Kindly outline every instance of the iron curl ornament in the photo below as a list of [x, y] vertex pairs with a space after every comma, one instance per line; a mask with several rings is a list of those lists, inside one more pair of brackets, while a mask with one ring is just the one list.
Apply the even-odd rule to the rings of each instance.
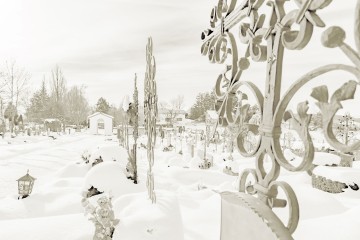
[[144, 96], [145, 126], [147, 133], [147, 156], [149, 164], [147, 175], [147, 186], [149, 198], [151, 199], [152, 203], [156, 203], [156, 195], [154, 189], [154, 175], [152, 169], [154, 162], [154, 149], [156, 142], [156, 120], [158, 112], [157, 104], [158, 100], [155, 77], [156, 71], [156, 66], [155, 59], [153, 55], [153, 45], [152, 38], [148, 37], [148, 42], [146, 46], [146, 68], [144, 84]]
[[[265, 5], [265, 0], [219, 0], [217, 5], [211, 10], [210, 27], [201, 33], [202, 42], [201, 53], [209, 58], [211, 63], [225, 64], [225, 69], [217, 78], [215, 86], [217, 101], [215, 107], [219, 114], [219, 124], [226, 126], [231, 125], [239, 126], [260, 136], [254, 151], [248, 152], [244, 146], [244, 134], [239, 134], [237, 138], [238, 149], [243, 156], [249, 157], [253, 156], [256, 160], [255, 169], [246, 169], [240, 175], [239, 190], [255, 196], [270, 208], [281, 207], [287, 207], [289, 211], [289, 219], [284, 225], [291, 235], [296, 229], [299, 219], [299, 207], [296, 196], [290, 185], [284, 182], [277, 181], [282, 167], [290, 171], [306, 171], [311, 167], [314, 156], [314, 147], [308, 128], [312, 116], [308, 112], [308, 100], [297, 104], [297, 113], [287, 110], [290, 101], [299, 90], [307, 83], [318, 77], [330, 72], [339, 71], [350, 73], [356, 80], [350, 80], [344, 84], [329, 97], [328, 89], [326, 85], [313, 88], [311, 95], [323, 116], [323, 125], [325, 138], [332, 147], [342, 152], [348, 152], [360, 149], [360, 142], [355, 142], [350, 145], [345, 145], [337, 140], [333, 131], [333, 124], [335, 115], [342, 107], [342, 101], [353, 99], [360, 79], [360, 0], [357, 1], [355, 11], [355, 38], [356, 50], [345, 43], [345, 32], [342, 28], [335, 26], [328, 28], [323, 32], [321, 42], [325, 48], [339, 48], [351, 61], [354, 65], [334, 64], [326, 65], [315, 69], [299, 78], [285, 93], [281, 94], [283, 68], [283, 57], [285, 49], [290, 50], [302, 50], [311, 40], [314, 28], [324, 28], [325, 24], [318, 14], [323, 8], [330, 6], [332, 0], [268, 0]], [[305, 148], [305, 153], [300, 164], [295, 167], [284, 155], [280, 144], [281, 126], [281, 121], [291, 121]], [[247, 87], [253, 94], [259, 106], [261, 114], [261, 121], [260, 125], [249, 124], [249, 104], [242, 105], [236, 96], [241, 86]], [[265, 88], [263, 92], [251, 81], [241, 80], [242, 73], [250, 68], [251, 61], [266, 63], [265, 80]], [[264, 162], [266, 155], [271, 161], [271, 170], [265, 170]], [[285, 2], [294, 2], [295, 9], [289, 11], [285, 6]], [[278, 193], [279, 188], [285, 193], [287, 199], [278, 199]], [[238, 43], [244, 44], [246, 50], [240, 55]], [[255, 183], [249, 184], [248, 176], [255, 178]], [[237, 27], [239, 33], [236, 37], [231, 31]], [[264, 14], [265, 10], [270, 10], [268, 15]], [[233, 111], [236, 107], [240, 111]]]

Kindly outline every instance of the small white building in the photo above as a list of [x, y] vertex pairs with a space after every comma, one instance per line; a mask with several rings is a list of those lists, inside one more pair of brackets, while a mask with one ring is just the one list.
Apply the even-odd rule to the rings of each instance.
[[111, 135], [113, 134], [113, 116], [100, 112], [97, 112], [89, 116], [88, 117], [88, 127], [90, 131], [91, 134]]
[[185, 125], [185, 121], [186, 111], [179, 109], [172, 109], [160, 108], [159, 110], [158, 108], [157, 124], [156, 122], [157, 125], [170, 126], [183, 126]]

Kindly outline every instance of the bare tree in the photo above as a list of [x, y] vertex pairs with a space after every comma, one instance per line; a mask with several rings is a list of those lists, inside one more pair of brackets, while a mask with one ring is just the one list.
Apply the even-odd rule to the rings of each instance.
[[50, 87], [51, 91], [50, 96], [50, 113], [52, 117], [59, 118], [62, 122], [64, 119], [64, 101], [66, 93], [66, 82], [65, 78], [61, 69], [57, 64], [53, 70], [52, 69], [51, 76]]
[[85, 90], [85, 86], [77, 87], [79, 86], [73, 86], [68, 92], [65, 97], [66, 101], [66, 110], [65, 108], [67, 118], [73, 123], [77, 125], [78, 129], [81, 123], [85, 121], [88, 115], [89, 111], [89, 105], [84, 95]]
[[52, 71], [52, 78], [50, 86], [51, 86], [51, 91], [52, 97], [54, 97], [55, 102], [62, 102], [66, 93], [66, 82], [65, 78], [61, 69], [57, 64], [54, 69]]
[[167, 102], [162, 102], [158, 105], [160, 105], [161, 112], [162, 110], [166, 115], [167, 123], [168, 121], [170, 125], [173, 126], [176, 121], [176, 119], [180, 114], [183, 111], [184, 97], [183, 95], [180, 95], [170, 101], [170, 104], [166, 103]]
[[0, 92], [3, 92], [4, 98], [7, 102], [12, 102], [16, 109], [21, 105], [25, 103], [28, 95], [28, 81], [30, 77], [29, 73], [26, 72], [24, 68], [17, 66], [15, 61], [10, 62], [6, 62], [2, 75], [3, 80], [0, 86]]
[[51, 91], [50, 96], [50, 115], [55, 118], [59, 119], [62, 122], [63, 126], [63, 131], [65, 131], [65, 109], [64, 105], [65, 101], [65, 96], [67, 91], [66, 86], [66, 81], [63, 73], [61, 68], [57, 65], [56, 65], [52, 71], [51, 74], [51, 78], [50, 87]]
[[177, 109], [179, 110], [183, 108], [184, 100], [184, 96], [182, 95], [178, 95], [177, 97], [171, 100], [171, 106], [173, 109]]

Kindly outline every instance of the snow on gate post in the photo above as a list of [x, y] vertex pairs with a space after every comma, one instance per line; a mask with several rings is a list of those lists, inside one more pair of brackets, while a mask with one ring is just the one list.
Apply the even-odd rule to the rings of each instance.
[[[297, 104], [297, 113], [287, 109], [290, 101], [305, 84], [326, 73], [337, 71], [343, 71], [353, 76], [354, 80], [347, 81], [329, 97], [327, 84], [313, 88], [311, 95], [323, 116], [322, 122], [326, 141], [334, 148], [342, 152], [351, 152], [360, 148], [360, 142], [357, 141], [350, 145], [343, 144], [336, 139], [333, 130], [333, 121], [336, 114], [342, 107], [341, 101], [353, 99], [360, 77], [360, 6], [360, 0], [357, 1], [355, 21], [355, 42], [358, 52], [345, 43], [345, 31], [339, 27], [330, 27], [322, 35], [321, 42], [325, 48], [339, 48], [351, 61], [353, 65], [335, 64], [325, 65], [305, 74], [293, 83], [294, 84], [281, 95], [284, 50], [302, 50], [311, 41], [313, 29], [326, 26], [317, 13], [330, 4], [332, 0], [311, 0], [293, 1], [296, 5], [284, 8], [285, 0], [267, 1], [266, 6], [264, 0], [244, 1], [231, 1], [219, 0], [217, 5], [211, 11], [210, 27], [200, 35], [203, 42], [201, 49], [202, 54], [208, 57], [211, 62], [225, 65], [225, 69], [217, 78], [215, 89], [217, 100], [216, 109], [219, 114], [219, 123], [224, 126], [233, 126], [243, 128], [259, 137], [253, 149], [246, 149], [245, 134], [238, 134], [237, 139], [237, 146], [241, 154], [246, 157], [256, 157], [255, 169], [246, 169], [240, 174], [239, 193], [222, 193], [222, 215], [221, 240], [229, 240], [236, 239], [240, 236], [245, 239], [249, 239], [243, 231], [247, 231], [246, 225], [257, 233], [265, 233], [255, 239], [291, 239], [299, 220], [299, 207], [295, 193], [288, 183], [277, 181], [281, 167], [291, 171], [306, 171], [311, 167], [314, 156], [314, 147], [308, 128], [311, 116], [308, 112], [308, 100]], [[281, 121], [290, 121], [303, 143], [305, 151], [301, 163], [295, 166], [284, 156], [280, 143]], [[261, 119], [259, 126], [249, 122], [249, 104], [237, 105], [236, 93], [245, 88], [253, 95], [260, 109]], [[250, 68], [250, 61], [266, 63], [266, 71], [264, 72], [265, 90], [261, 91], [253, 82], [241, 80], [242, 73]], [[289, 220], [283, 224], [271, 209], [285, 206], [289, 212]], [[271, 169], [265, 172], [265, 158], [270, 159]], [[279, 188], [285, 193], [286, 200], [277, 198]], [[246, 51], [238, 51], [239, 42], [245, 46]], [[232, 29], [239, 29], [239, 35], [232, 34]], [[251, 183], [248, 178], [250, 175], [256, 181]], [[249, 222], [243, 220], [245, 215]], [[248, 224], [254, 221], [254, 225]]]

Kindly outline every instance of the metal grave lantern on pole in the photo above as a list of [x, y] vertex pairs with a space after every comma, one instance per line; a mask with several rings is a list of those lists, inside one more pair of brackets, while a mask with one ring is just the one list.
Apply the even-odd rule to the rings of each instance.
[[19, 195], [18, 199], [23, 198], [24, 198], [28, 197], [31, 193], [33, 188], [34, 182], [37, 179], [29, 175], [29, 170], [28, 170], [26, 175], [25, 175], [17, 180], [18, 182], [18, 192], [20, 196]]

